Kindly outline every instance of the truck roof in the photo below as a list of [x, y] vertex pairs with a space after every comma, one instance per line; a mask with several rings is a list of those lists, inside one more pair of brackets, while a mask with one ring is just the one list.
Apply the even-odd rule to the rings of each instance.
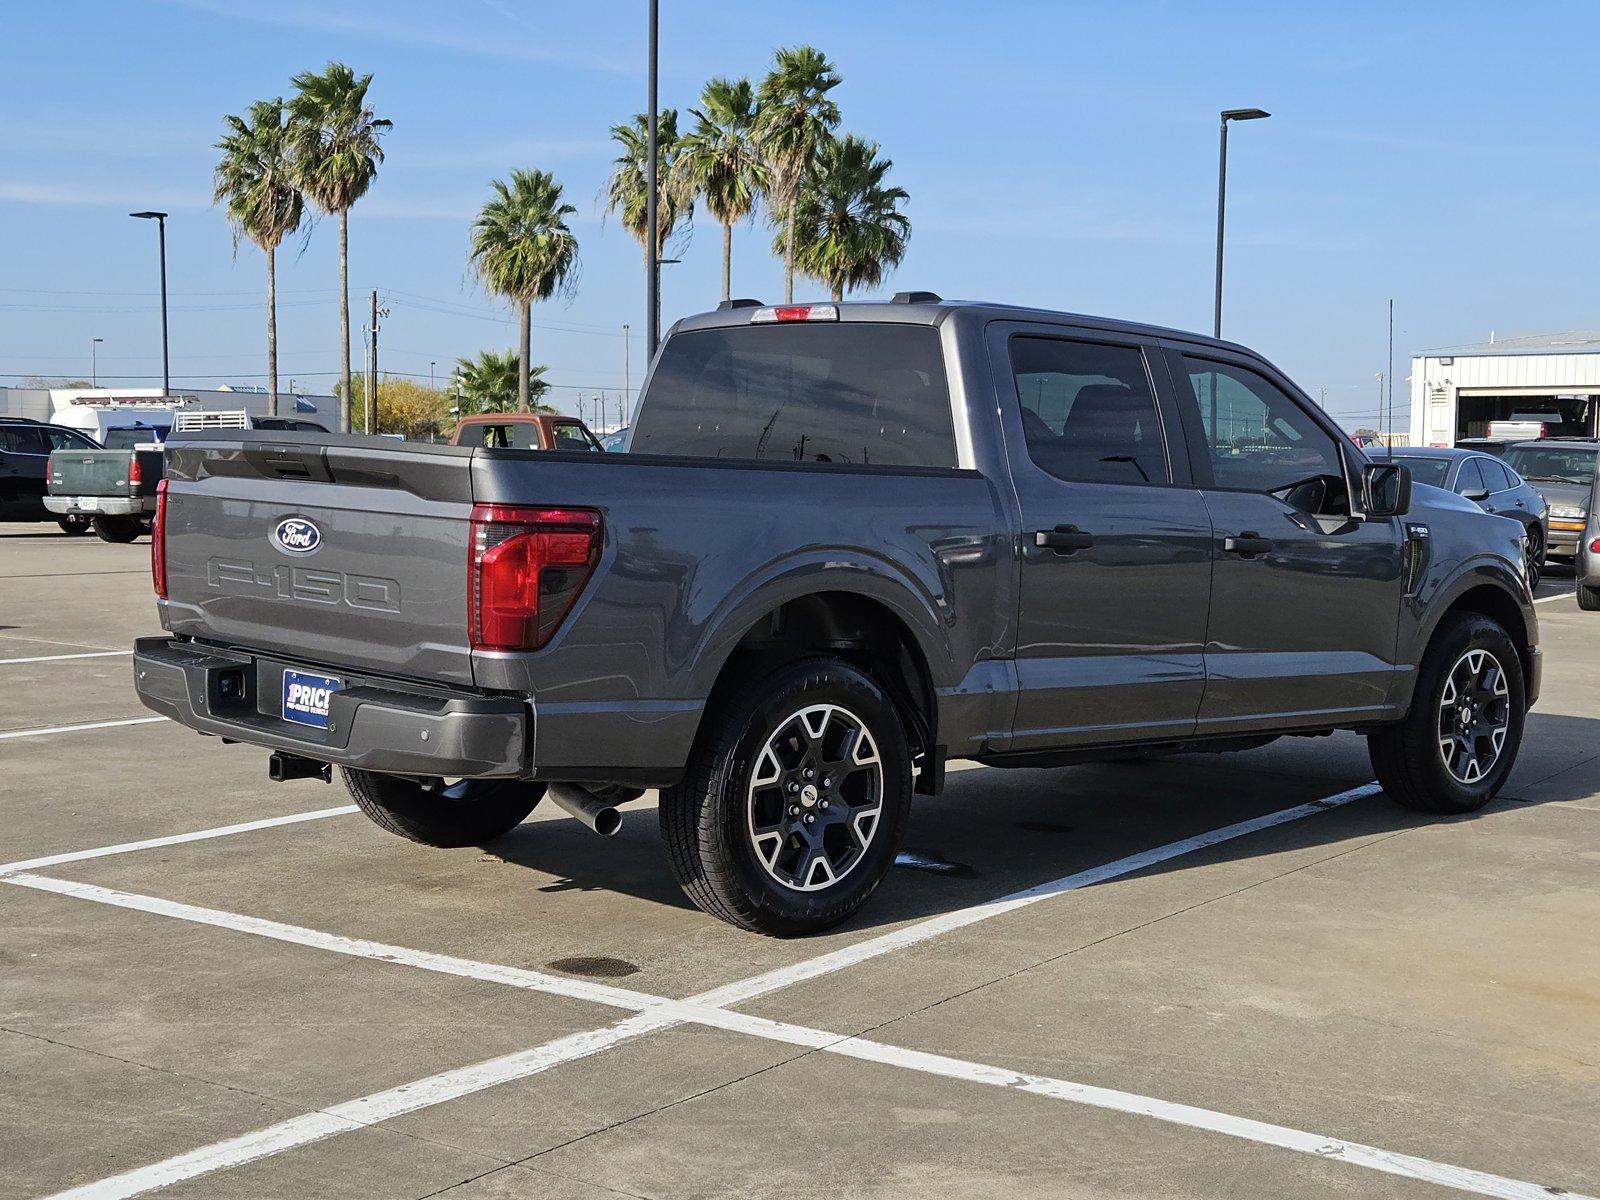
[[[1190, 331], [1121, 319], [1037, 307], [971, 300], [948, 300], [929, 292], [904, 292], [889, 301], [845, 302], [834, 304], [841, 322], [890, 322], [936, 326], [956, 314], [970, 315], [980, 320], [1035, 321], [1209, 345], [1255, 356], [1256, 352], [1240, 344]], [[743, 299], [724, 302], [717, 310], [684, 317], [673, 325], [670, 332], [748, 325], [754, 313], [765, 307], [779, 307], [756, 300]], [[824, 300], [796, 302], [796, 306], [833, 304]]]

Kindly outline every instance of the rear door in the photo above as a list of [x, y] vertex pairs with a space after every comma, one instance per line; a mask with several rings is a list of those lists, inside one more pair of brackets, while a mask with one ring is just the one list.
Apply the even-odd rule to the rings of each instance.
[[1180, 430], [1162, 393], [1160, 351], [1154, 342], [1022, 323], [995, 323], [989, 341], [1009, 462], [1022, 520], [1016, 665], [1019, 685], [1012, 749], [1049, 748], [1077, 743], [1168, 738], [1192, 733], [1204, 687], [1203, 646], [1210, 589], [1210, 523], [1203, 501], [1190, 482]]
[[1212, 599], [1206, 637], [1206, 686], [1198, 730], [1214, 734], [1352, 721], [1386, 712], [1393, 680], [1398, 615], [1402, 592], [1402, 525], [1398, 519], [1364, 520], [1352, 515], [1349, 493], [1358, 465], [1356, 453], [1336, 427], [1265, 365], [1241, 354], [1169, 344], [1167, 357], [1190, 451], [1190, 462], [1214, 526]]
[[40, 426], [20, 425], [0, 425], [0, 509], [11, 515], [31, 518], [44, 512], [43, 501], [49, 445]]

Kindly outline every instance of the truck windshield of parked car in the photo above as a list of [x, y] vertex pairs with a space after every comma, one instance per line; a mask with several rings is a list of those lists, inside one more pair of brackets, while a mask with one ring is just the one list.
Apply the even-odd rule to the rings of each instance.
[[1597, 449], [1594, 445], [1564, 447], [1551, 445], [1514, 447], [1506, 452], [1505, 460], [1524, 479], [1535, 482], [1561, 482], [1587, 486], [1594, 479], [1597, 459]]
[[938, 332], [923, 326], [859, 323], [807, 324], [732, 327], [684, 332], [670, 337], [652, 376], [630, 446], [633, 453], [768, 461], [895, 466], [952, 467], [956, 464], [952, 418]]
[[1442, 458], [1396, 455], [1394, 461], [1408, 466], [1415, 482], [1443, 488], [1449, 471], [1450, 460]]
[[135, 447], [161, 443], [165, 441], [170, 431], [170, 427], [158, 426], [147, 426], [143, 427], [114, 427], [106, 432], [103, 445], [107, 449], [130, 449]]

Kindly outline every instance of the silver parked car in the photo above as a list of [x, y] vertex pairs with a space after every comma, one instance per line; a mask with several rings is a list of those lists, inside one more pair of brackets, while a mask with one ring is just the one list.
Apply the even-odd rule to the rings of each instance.
[[1594, 439], [1547, 438], [1519, 443], [1509, 448], [1505, 456], [1506, 463], [1536, 487], [1550, 505], [1549, 532], [1549, 556], [1569, 563], [1575, 559], [1590, 509], [1590, 500], [1600, 442]]
[[[1541, 576], [1550, 539], [1549, 507], [1540, 492], [1523, 479], [1509, 463], [1472, 449], [1401, 447], [1394, 451], [1394, 460], [1410, 467], [1415, 482], [1446, 489], [1478, 504], [1487, 512], [1517, 520], [1524, 525], [1529, 588], [1535, 586]], [[1385, 458], [1381, 453], [1374, 456], [1380, 462]]]

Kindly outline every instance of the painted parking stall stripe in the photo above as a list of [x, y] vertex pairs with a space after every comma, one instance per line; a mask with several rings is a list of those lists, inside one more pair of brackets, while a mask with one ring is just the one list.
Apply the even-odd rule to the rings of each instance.
[[43, 663], [73, 660], [131, 656], [133, 650], [106, 650], [100, 651], [0, 659], [0, 666]]
[[[8, 883], [342, 953], [634, 1010], [635, 1015], [606, 1026], [343, 1103], [63, 1193], [78, 1200], [106, 1200], [136, 1196], [171, 1184], [256, 1160], [588, 1057], [637, 1037], [688, 1022], [878, 1064], [1123, 1113], [1210, 1132], [1505, 1200], [1541, 1200], [1553, 1193], [1550, 1187], [1145, 1095], [1007, 1069], [731, 1011], [712, 998], [733, 993], [744, 1000], [912, 944], [888, 935], [860, 944], [876, 951], [842, 961], [837, 952], [811, 961], [826, 965], [799, 975], [777, 970], [682, 1001], [611, 986], [383, 944], [76, 882], [19, 874]], [[1377, 790], [1368, 785], [1321, 801], [1199, 835], [964, 911], [980, 915], [951, 927], [938, 918], [910, 927], [929, 936], [1098, 882], [1129, 874], [1153, 863], [1352, 802]]]
[[126, 719], [5, 732], [0, 733], [0, 740], [29, 738], [120, 727], [144, 725], [167, 721], [164, 716]]

